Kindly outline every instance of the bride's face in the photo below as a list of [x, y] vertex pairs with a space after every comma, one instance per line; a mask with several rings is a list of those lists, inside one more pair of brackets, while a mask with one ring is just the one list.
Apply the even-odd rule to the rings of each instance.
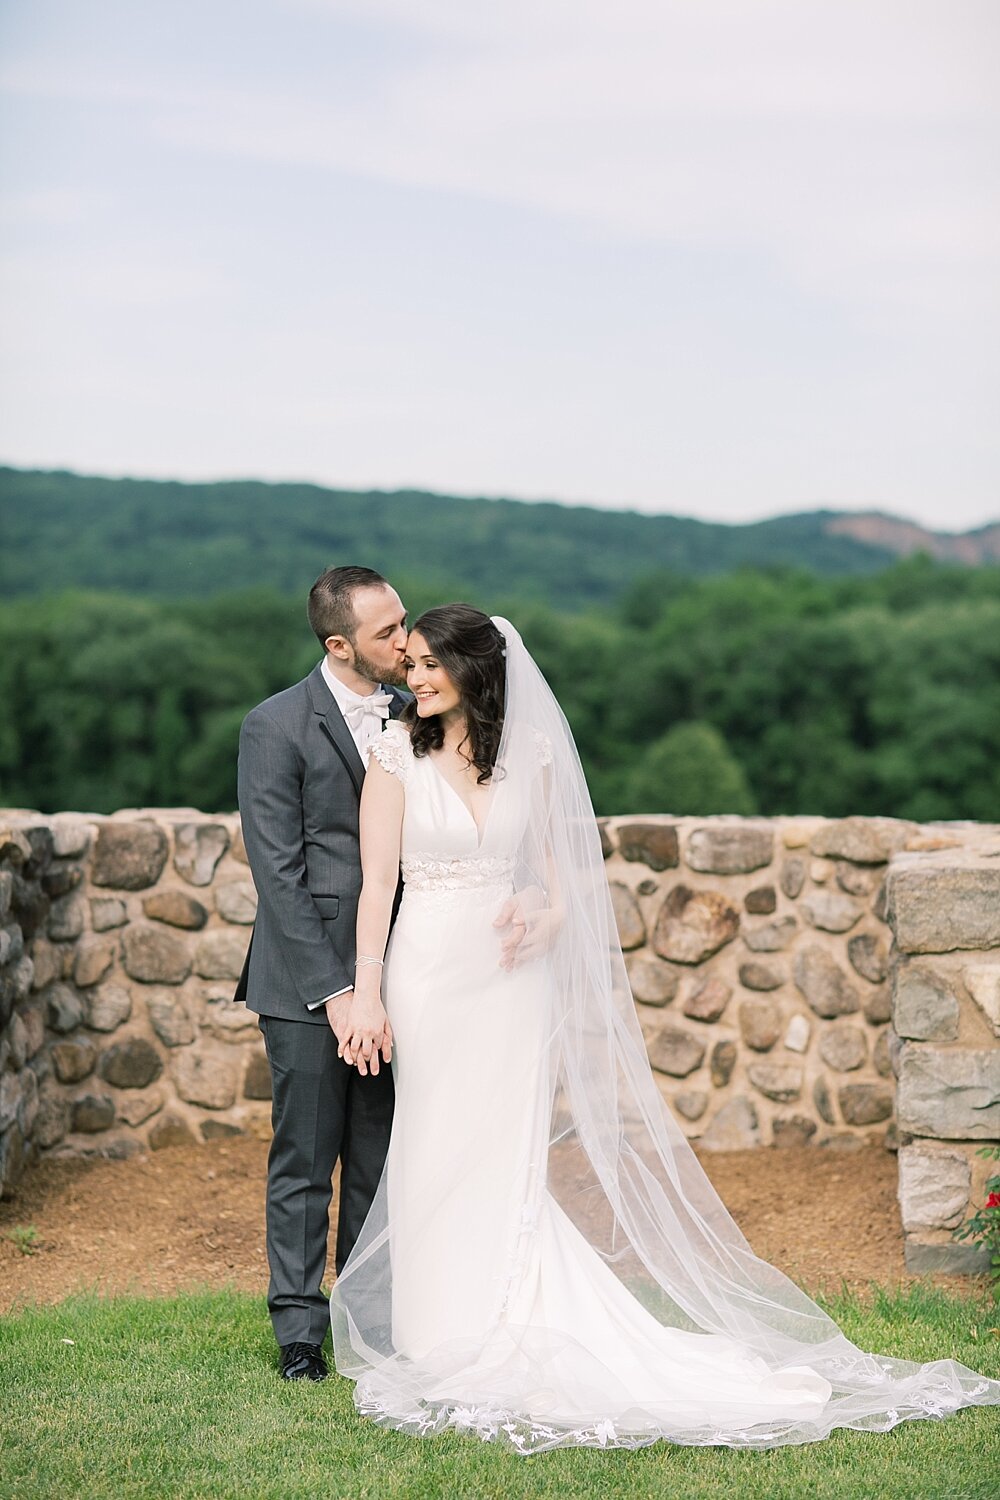
[[425, 638], [415, 629], [408, 638], [404, 663], [408, 688], [415, 694], [418, 714], [421, 718], [447, 714], [461, 708], [461, 695], [455, 683], [438, 661]]

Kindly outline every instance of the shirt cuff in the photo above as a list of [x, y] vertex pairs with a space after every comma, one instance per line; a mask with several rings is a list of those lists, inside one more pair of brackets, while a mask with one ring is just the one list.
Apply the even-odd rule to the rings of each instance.
[[335, 992], [334, 992], [320, 1000], [308, 1005], [307, 1008], [312, 1011], [318, 1009], [326, 1004], [329, 1000], [350, 992], [354, 986], [347, 986]]

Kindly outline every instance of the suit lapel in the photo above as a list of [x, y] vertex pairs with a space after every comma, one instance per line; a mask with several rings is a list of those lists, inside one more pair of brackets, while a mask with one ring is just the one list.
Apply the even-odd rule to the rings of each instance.
[[365, 769], [352, 735], [334, 698], [323, 678], [321, 668], [318, 664], [307, 680], [314, 709], [321, 720], [321, 726], [344, 764], [360, 797]]

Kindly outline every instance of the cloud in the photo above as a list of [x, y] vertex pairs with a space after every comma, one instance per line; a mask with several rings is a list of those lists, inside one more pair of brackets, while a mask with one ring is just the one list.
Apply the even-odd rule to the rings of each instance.
[[[1000, 116], [989, 53], [1000, 37], [1000, 10], [977, 3], [835, 5], [807, 0], [755, 0], [755, 4], [582, 0], [507, 0], [500, 8], [471, 5], [461, 0], [283, 0], [288, 22], [326, 25], [329, 70], [307, 75], [294, 95], [263, 75], [234, 88], [229, 71], [212, 82], [211, 55], [197, 85], [174, 71], [147, 77], [87, 69], [8, 71], [8, 87], [83, 101], [118, 101], [133, 109], [156, 140], [192, 153], [219, 153], [262, 164], [295, 166], [504, 204], [576, 221], [584, 231], [653, 245], [723, 247], [763, 258], [808, 291], [855, 306], [860, 316], [912, 315], [973, 321], [998, 308], [994, 267], [1000, 244], [1000, 210], [994, 167]], [[349, 64], [338, 52], [338, 27], [351, 21], [396, 38], [361, 89], [342, 86]]]

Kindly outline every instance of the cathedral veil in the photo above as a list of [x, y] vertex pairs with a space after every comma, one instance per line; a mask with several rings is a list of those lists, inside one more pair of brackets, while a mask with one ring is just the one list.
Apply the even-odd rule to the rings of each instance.
[[[337, 1369], [357, 1381], [358, 1410], [398, 1430], [427, 1434], [453, 1427], [505, 1441], [523, 1454], [561, 1445], [638, 1446], [664, 1438], [678, 1443], [765, 1447], [818, 1440], [837, 1426], [884, 1432], [905, 1419], [944, 1415], [966, 1405], [1000, 1403], [1000, 1385], [946, 1359], [922, 1366], [858, 1350], [813, 1300], [753, 1252], [722, 1203], [662, 1099], [651, 1073], [615, 926], [598, 829], [573, 738], [557, 702], [512, 624], [496, 619], [506, 643], [506, 714], [486, 822], [474, 856], [495, 884], [493, 909], [511, 889], [543, 924], [556, 912], [555, 933], [546, 955], [513, 971], [532, 1007], [506, 1049], [485, 1042], [473, 1056], [461, 1021], [434, 1038], [442, 1090], [473, 1072], [481, 1121], [449, 1146], [447, 1164], [412, 1155], [422, 1176], [421, 1204], [406, 1200], [406, 1165], [394, 1146], [368, 1220], [330, 1301]], [[526, 1317], [516, 1286], [529, 1272], [539, 1221], [548, 1212], [565, 1217], [636, 1304], [637, 1329], [671, 1330], [697, 1358], [742, 1361], [762, 1398], [727, 1397], [723, 1382], [714, 1402], [700, 1403], [658, 1386], [654, 1367], [627, 1382], [613, 1360], [603, 1363], [598, 1339], [561, 1321]], [[398, 1315], [404, 1277], [419, 1297], [421, 1269], [488, 1253], [477, 1237], [475, 1205], [512, 1198], [517, 1229], [504, 1251], [506, 1270], [488, 1317], [449, 1330], [439, 1343], [406, 1337]], [[446, 977], [449, 945], [463, 946], [469, 917], [465, 893], [455, 889], [439, 938]], [[407, 1053], [399, 1043], [397, 1085], [405, 1083]], [[469, 1222], [448, 1215], [453, 1204], [463, 1203]], [[406, 1237], [396, 1232], [400, 1212], [408, 1216]], [[391, 986], [393, 934], [386, 981]]]

